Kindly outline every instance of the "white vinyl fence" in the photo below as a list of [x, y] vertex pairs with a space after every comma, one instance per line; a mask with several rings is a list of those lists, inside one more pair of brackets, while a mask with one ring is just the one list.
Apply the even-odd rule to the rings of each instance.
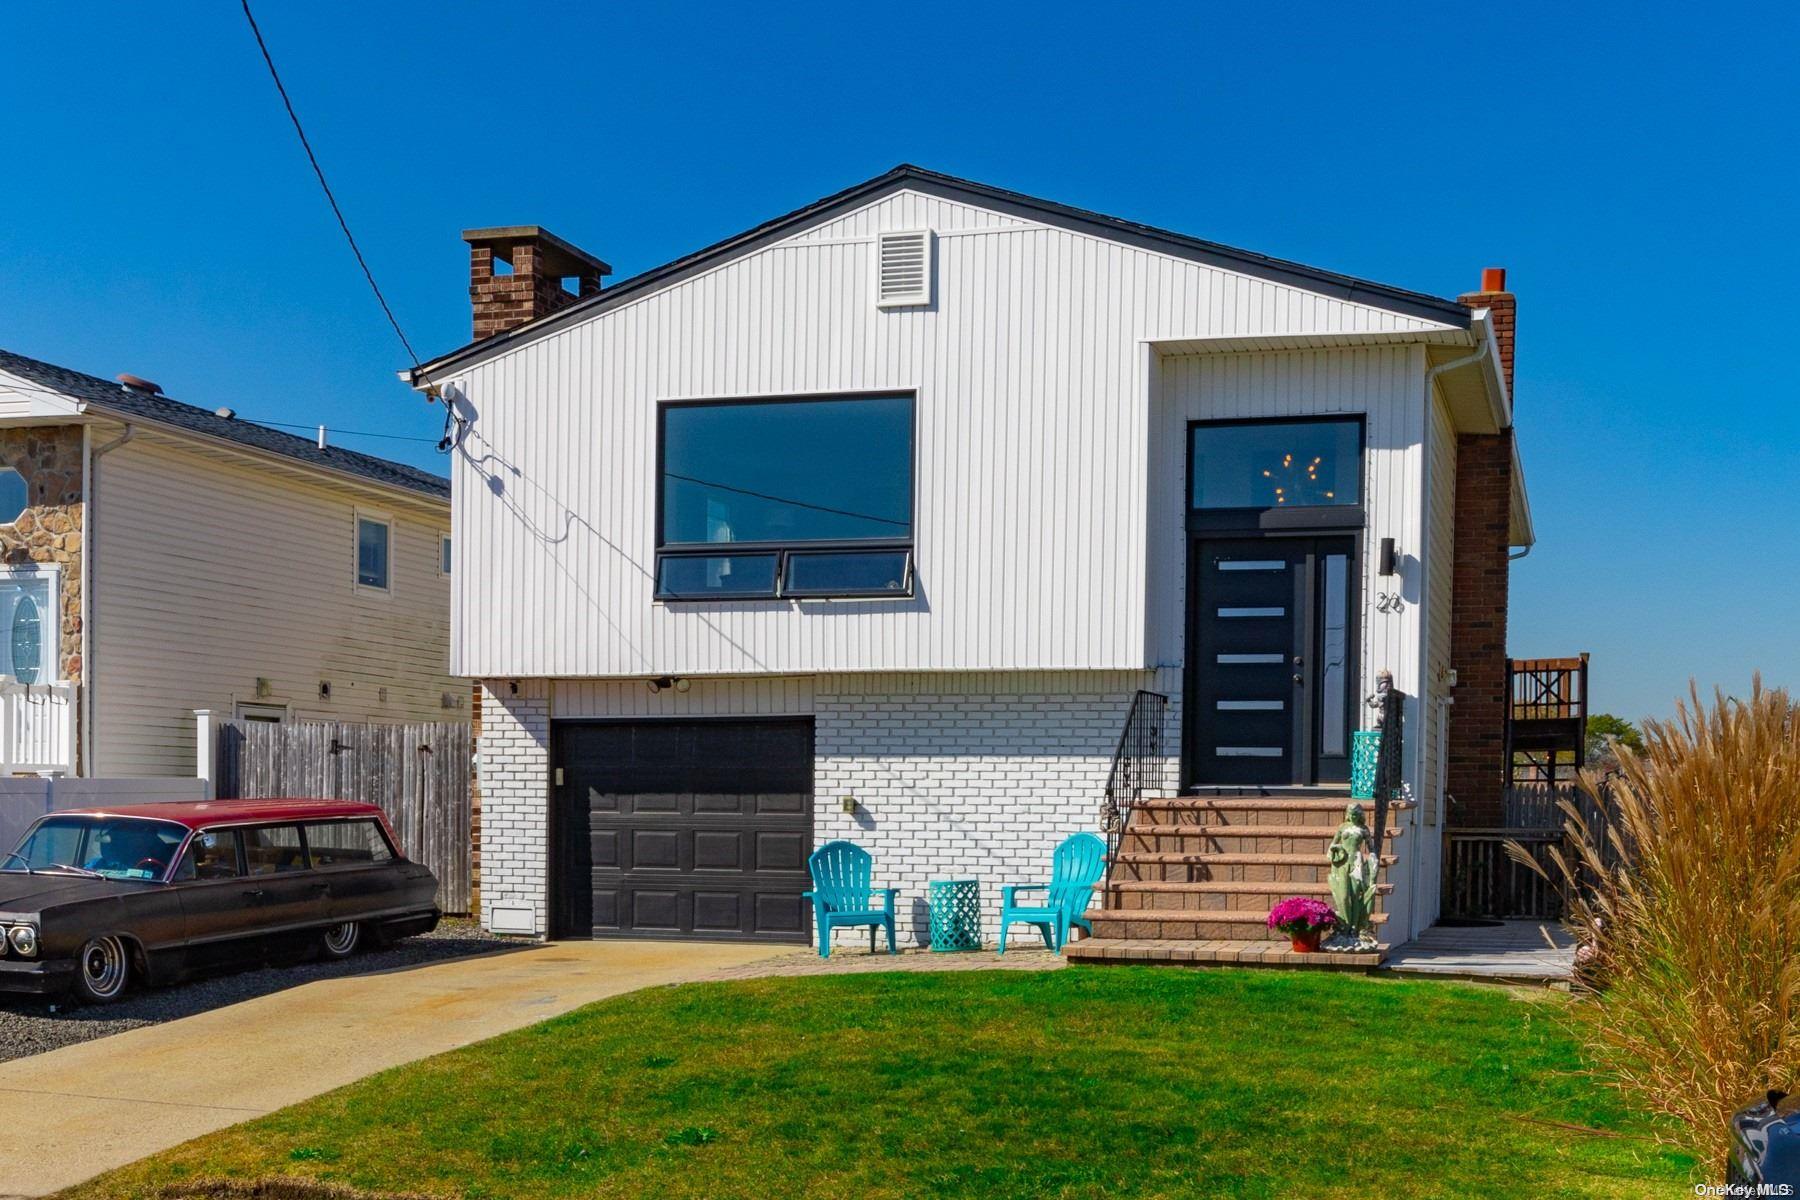
[[13, 850], [30, 823], [50, 812], [89, 807], [124, 807], [142, 803], [204, 800], [204, 782], [187, 778], [58, 778], [0, 777], [0, 854]]

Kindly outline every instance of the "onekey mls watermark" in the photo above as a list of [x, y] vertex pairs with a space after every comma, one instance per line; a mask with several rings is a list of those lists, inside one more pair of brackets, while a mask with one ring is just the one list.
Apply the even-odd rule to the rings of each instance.
[[1695, 1184], [1692, 1189], [1695, 1196], [1724, 1198], [1735, 1200], [1739, 1198], [1792, 1197], [1796, 1195], [1795, 1185], [1786, 1183], [1729, 1183], [1721, 1185]]

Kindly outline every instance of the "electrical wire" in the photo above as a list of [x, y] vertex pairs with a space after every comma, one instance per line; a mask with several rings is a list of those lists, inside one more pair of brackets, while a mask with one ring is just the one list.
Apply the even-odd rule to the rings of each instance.
[[[267, 68], [316, 177], [356, 260], [388, 321], [417, 370], [422, 368], [422, 364], [379, 286], [349, 227], [342, 210], [332, 191], [274, 63], [261, 31], [250, 8], [249, 0], [241, 0], [242, 8]], [[427, 387], [431, 399], [438, 399], [435, 387]]]
[[[338, 429], [326, 424], [325, 429], [330, 436], [360, 437], [436, 444], [438, 439], [418, 436]], [[319, 423], [300, 423], [266, 420], [249, 417], [240, 417], [244, 421], [258, 425], [289, 429], [314, 431], [319, 427]]]

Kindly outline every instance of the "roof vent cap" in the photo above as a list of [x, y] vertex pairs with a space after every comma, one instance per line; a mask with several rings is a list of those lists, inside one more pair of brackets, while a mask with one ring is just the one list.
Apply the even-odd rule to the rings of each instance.
[[162, 390], [158, 384], [134, 375], [126, 373], [121, 373], [116, 376], [117, 382], [127, 389], [153, 395], [161, 394]]
[[220, 407], [214, 410], [214, 415], [227, 420], [234, 419], [236, 415], [234, 410], [228, 407]]

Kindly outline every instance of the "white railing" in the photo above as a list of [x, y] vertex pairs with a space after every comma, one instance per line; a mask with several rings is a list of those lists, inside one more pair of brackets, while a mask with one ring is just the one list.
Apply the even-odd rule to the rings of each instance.
[[25, 685], [14, 682], [0, 683], [0, 775], [37, 774], [74, 774], [76, 767], [76, 720], [78, 685], [71, 683]]

